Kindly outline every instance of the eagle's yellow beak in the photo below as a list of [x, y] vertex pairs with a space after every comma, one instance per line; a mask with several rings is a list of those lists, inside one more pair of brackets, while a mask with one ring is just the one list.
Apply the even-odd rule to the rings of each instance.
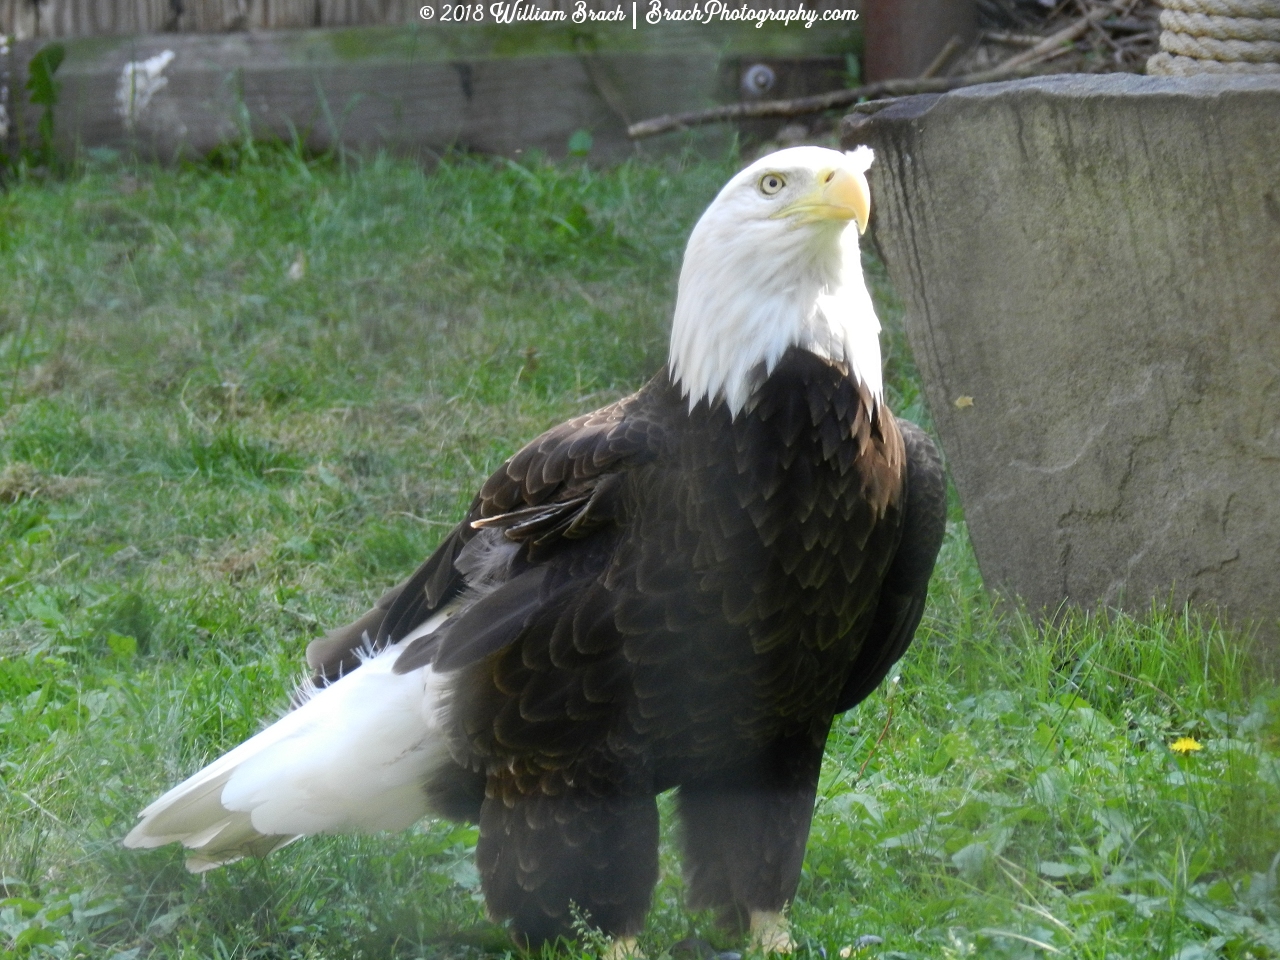
[[870, 196], [868, 183], [864, 174], [841, 168], [820, 171], [817, 178], [817, 185], [809, 194], [779, 212], [776, 216], [796, 216], [803, 221], [810, 222], [822, 220], [855, 221], [860, 234], [865, 233], [870, 215]]

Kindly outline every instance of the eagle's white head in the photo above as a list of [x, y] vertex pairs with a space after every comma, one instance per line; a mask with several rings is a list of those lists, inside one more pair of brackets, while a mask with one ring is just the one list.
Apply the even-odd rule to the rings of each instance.
[[762, 372], [769, 374], [790, 346], [798, 346], [827, 358], [844, 361], [879, 403], [882, 391], [879, 326], [862, 273], [857, 236], [866, 228], [871, 203], [865, 174], [874, 156], [867, 146], [848, 153], [808, 146], [785, 149], [760, 159], [733, 177], [706, 210], [691, 234], [684, 257], [670, 345], [670, 372], [693, 407], [700, 399], [723, 399], [734, 416], [746, 406]]

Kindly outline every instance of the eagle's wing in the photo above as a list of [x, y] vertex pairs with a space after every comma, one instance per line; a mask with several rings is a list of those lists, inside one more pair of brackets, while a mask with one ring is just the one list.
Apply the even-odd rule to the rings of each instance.
[[860, 702], [874, 690], [909, 646], [923, 613], [929, 581], [945, 531], [947, 508], [946, 480], [940, 454], [929, 436], [913, 422], [898, 420], [907, 458], [906, 500], [901, 540], [883, 584], [872, 627], [861, 653], [852, 666], [836, 707], [837, 712], [846, 711]]
[[[464, 594], [469, 584], [463, 553], [474, 538], [485, 535], [524, 548], [509, 578], [459, 612], [449, 632], [457, 639], [482, 627], [486, 634], [465, 645], [472, 652], [497, 649], [518, 625], [511, 618], [540, 589], [542, 573], [537, 563], [565, 540], [579, 540], [613, 521], [616, 495], [622, 473], [654, 458], [660, 446], [663, 431], [651, 412], [650, 387], [612, 404], [549, 429], [514, 455], [485, 482], [464, 518], [411, 577], [387, 592], [370, 611], [351, 624], [335, 630], [308, 646], [307, 659], [322, 683], [358, 666], [371, 645], [376, 650], [404, 639]], [[396, 668], [399, 672], [430, 661], [438, 653], [428, 642], [407, 648]]]

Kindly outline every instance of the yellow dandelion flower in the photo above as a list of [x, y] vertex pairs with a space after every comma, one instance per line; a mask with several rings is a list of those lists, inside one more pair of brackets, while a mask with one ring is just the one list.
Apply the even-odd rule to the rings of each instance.
[[1176, 753], [1184, 755], [1202, 750], [1203, 746], [1193, 738], [1184, 736], [1173, 742], [1170, 746], [1170, 750]]

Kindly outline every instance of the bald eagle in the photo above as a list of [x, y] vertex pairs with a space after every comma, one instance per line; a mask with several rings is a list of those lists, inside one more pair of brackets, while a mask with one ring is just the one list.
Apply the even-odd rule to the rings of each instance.
[[766, 156], [732, 177], [695, 226], [684, 254], [667, 365], [637, 393], [548, 430], [510, 458], [482, 486], [467, 514], [419, 569], [356, 622], [310, 644], [306, 655], [315, 680], [295, 710], [149, 805], [124, 843], [132, 848], [183, 842], [193, 872], [268, 853], [306, 834], [405, 828], [426, 815], [478, 822], [476, 860], [489, 913], [525, 946], [572, 934], [572, 905], [624, 947], [641, 930], [658, 873], [658, 794], [675, 787], [690, 907], [713, 910], [768, 950], [790, 949], [783, 911], [796, 893], [825, 742], [834, 717], [867, 697], [906, 649], [918, 625], [945, 523], [945, 483], [937, 450], [919, 427], [896, 419], [883, 402], [878, 322], [861, 271], [858, 238], [868, 222], [870, 152], [797, 147]]

